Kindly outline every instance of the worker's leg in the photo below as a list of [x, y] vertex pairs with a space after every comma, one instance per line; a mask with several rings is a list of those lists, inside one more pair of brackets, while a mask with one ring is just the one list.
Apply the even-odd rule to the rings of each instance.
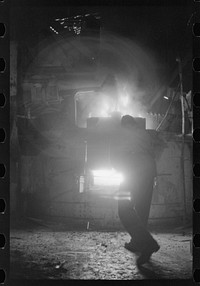
[[153, 159], [152, 161], [152, 158], [148, 156], [140, 156], [137, 160], [137, 170], [135, 167], [135, 171], [136, 175], [134, 177], [134, 181], [132, 181], [131, 196], [134, 206], [138, 216], [139, 216], [144, 226], [147, 226], [150, 210], [152, 198], [154, 181], [155, 173], [155, 163]]
[[[139, 220], [143, 227], [147, 228], [149, 215], [151, 203], [153, 187], [153, 183], [151, 182], [154, 180], [149, 180], [149, 185], [148, 189], [146, 185], [145, 184], [139, 193], [138, 191], [138, 196], [134, 195], [129, 205], [124, 208], [130, 209], [130, 212], [134, 209]], [[130, 242], [125, 244], [126, 248], [132, 250], [130, 251], [136, 252], [140, 250], [141, 249], [140, 238], [138, 242], [137, 238], [133, 235], [131, 235], [131, 239]], [[143, 193], [142, 191], [144, 191], [144, 195]], [[143, 185], [142, 183], [141, 186]]]
[[137, 262], [138, 266], [148, 262], [153, 252], [157, 252], [158, 251], [160, 247], [156, 241], [148, 231], [143, 225], [140, 220], [135, 210], [132, 206], [131, 201], [125, 200], [119, 200], [118, 206], [119, 216], [122, 223], [124, 227], [130, 235], [135, 244], [135, 246], [139, 248], [135, 250], [131, 247], [131, 243], [127, 243], [127, 248], [125, 243], [125, 247], [129, 250], [135, 252], [140, 252], [140, 256], [138, 257]]
[[119, 200], [118, 203], [118, 214], [121, 222], [125, 229], [130, 235], [132, 238], [134, 235], [134, 228], [138, 223], [135, 211], [133, 210], [133, 206], [130, 200]]
[[141, 180], [140, 185], [138, 188], [137, 193], [133, 193], [132, 196], [132, 201], [138, 216], [139, 216], [141, 221], [146, 228], [148, 224], [148, 222], [149, 216], [152, 198], [153, 191], [154, 177], [150, 174], [144, 176], [143, 180]]
[[145, 247], [148, 243], [152, 243], [155, 241], [151, 235], [143, 225], [135, 210], [132, 206], [132, 205], [131, 201], [127, 200], [119, 200], [118, 203], [118, 211], [120, 220], [122, 224], [128, 233], [130, 234], [131, 238], [139, 244], [141, 249]]
[[[140, 250], [144, 246], [141, 240], [141, 235], [137, 235], [138, 230], [147, 237], [146, 231], [149, 215], [152, 197], [154, 180], [155, 172], [154, 168], [154, 164], [146, 157], [142, 160], [148, 161], [146, 163], [139, 161], [140, 157], [137, 161], [137, 169], [136, 165], [133, 165], [131, 173], [127, 175], [126, 179], [128, 183], [124, 187], [122, 184], [121, 188], [129, 188], [131, 196], [131, 201], [125, 201], [119, 202], [119, 214], [121, 221], [125, 228], [129, 233], [131, 237], [130, 243], [126, 243], [125, 247], [135, 252]], [[133, 160], [134, 164], [135, 164], [136, 160]]]

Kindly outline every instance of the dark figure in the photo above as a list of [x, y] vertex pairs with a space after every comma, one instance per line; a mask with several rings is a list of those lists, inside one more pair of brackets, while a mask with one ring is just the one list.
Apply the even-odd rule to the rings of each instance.
[[151, 203], [153, 190], [154, 178], [156, 175], [156, 165], [151, 151], [151, 147], [149, 135], [145, 129], [144, 130], [140, 128], [133, 117], [127, 115], [122, 117], [121, 124], [122, 128], [118, 136], [117, 142], [118, 146], [113, 153], [113, 161], [116, 168], [124, 174], [124, 181], [120, 187], [120, 192], [123, 196], [124, 191], [130, 191], [130, 200], [119, 199], [118, 204], [118, 212], [121, 222], [131, 237], [131, 241], [125, 244], [125, 248], [133, 252], [140, 252], [140, 255], [137, 261], [138, 265], [140, 265], [148, 261], [152, 253], [158, 251], [160, 247], [152, 236], [147, 230], [147, 226]]

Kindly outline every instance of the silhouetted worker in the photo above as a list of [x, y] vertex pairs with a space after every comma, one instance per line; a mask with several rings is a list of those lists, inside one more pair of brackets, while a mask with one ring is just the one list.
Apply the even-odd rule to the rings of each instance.
[[124, 227], [130, 235], [131, 239], [129, 243], [125, 243], [125, 248], [133, 252], [139, 252], [140, 254], [136, 264], [140, 265], [148, 261], [152, 253], [158, 251], [160, 247], [156, 241], [148, 231], [147, 226], [151, 203], [153, 190], [154, 178], [156, 174], [156, 165], [151, 150], [151, 144], [149, 135], [146, 130], [141, 128], [133, 117], [128, 115], [124, 115], [121, 120], [121, 127], [119, 132], [114, 136], [112, 156], [111, 158], [114, 166], [116, 169], [123, 173], [124, 181], [120, 187], [120, 193], [123, 197], [123, 192], [128, 191], [130, 192], [130, 200], [119, 199], [118, 204], [118, 212], [120, 220]]

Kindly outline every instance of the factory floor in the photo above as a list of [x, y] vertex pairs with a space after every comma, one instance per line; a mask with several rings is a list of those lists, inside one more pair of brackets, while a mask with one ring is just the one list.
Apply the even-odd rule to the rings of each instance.
[[156, 238], [161, 247], [159, 252], [153, 254], [150, 262], [145, 264], [139, 268], [136, 265], [137, 255], [130, 252], [124, 248], [124, 243], [129, 240], [129, 235], [123, 231], [117, 231], [78, 230], [66, 229], [56, 224], [40, 224], [26, 221], [26, 223], [11, 225], [10, 238], [10, 279], [29, 279], [69, 279], [94, 280], [98, 279], [115, 280], [132, 280], [155, 279], [192, 279], [192, 257], [191, 240], [192, 230], [189, 228], [184, 229], [178, 228], [171, 230], [157, 230], [152, 231], [153, 236]]

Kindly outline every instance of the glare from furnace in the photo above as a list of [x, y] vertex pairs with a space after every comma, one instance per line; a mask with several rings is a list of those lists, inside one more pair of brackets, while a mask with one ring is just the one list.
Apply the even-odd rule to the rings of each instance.
[[100, 112], [100, 116], [103, 117], [110, 117], [110, 115], [109, 114], [111, 109], [108, 102], [107, 103], [105, 99], [102, 105], [102, 108]]
[[131, 112], [130, 108], [128, 106], [130, 102], [129, 96], [126, 94], [124, 95], [120, 95], [119, 99], [115, 103], [113, 102], [109, 102], [105, 99], [101, 106], [101, 108], [99, 114], [102, 117], [110, 117], [112, 112], [117, 111], [121, 113], [123, 115], [127, 114]]
[[124, 107], [126, 107], [129, 101], [128, 95], [124, 96], [122, 96], [121, 99], [121, 101]]
[[118, 186], [122, 183], [124, 179], [122, 174], [117, 172], [116, 170], [112, 169], [106, 169], [104, 170], [92, 170], [92, 172], [94, 180], [94, 185], [107, 186]]

